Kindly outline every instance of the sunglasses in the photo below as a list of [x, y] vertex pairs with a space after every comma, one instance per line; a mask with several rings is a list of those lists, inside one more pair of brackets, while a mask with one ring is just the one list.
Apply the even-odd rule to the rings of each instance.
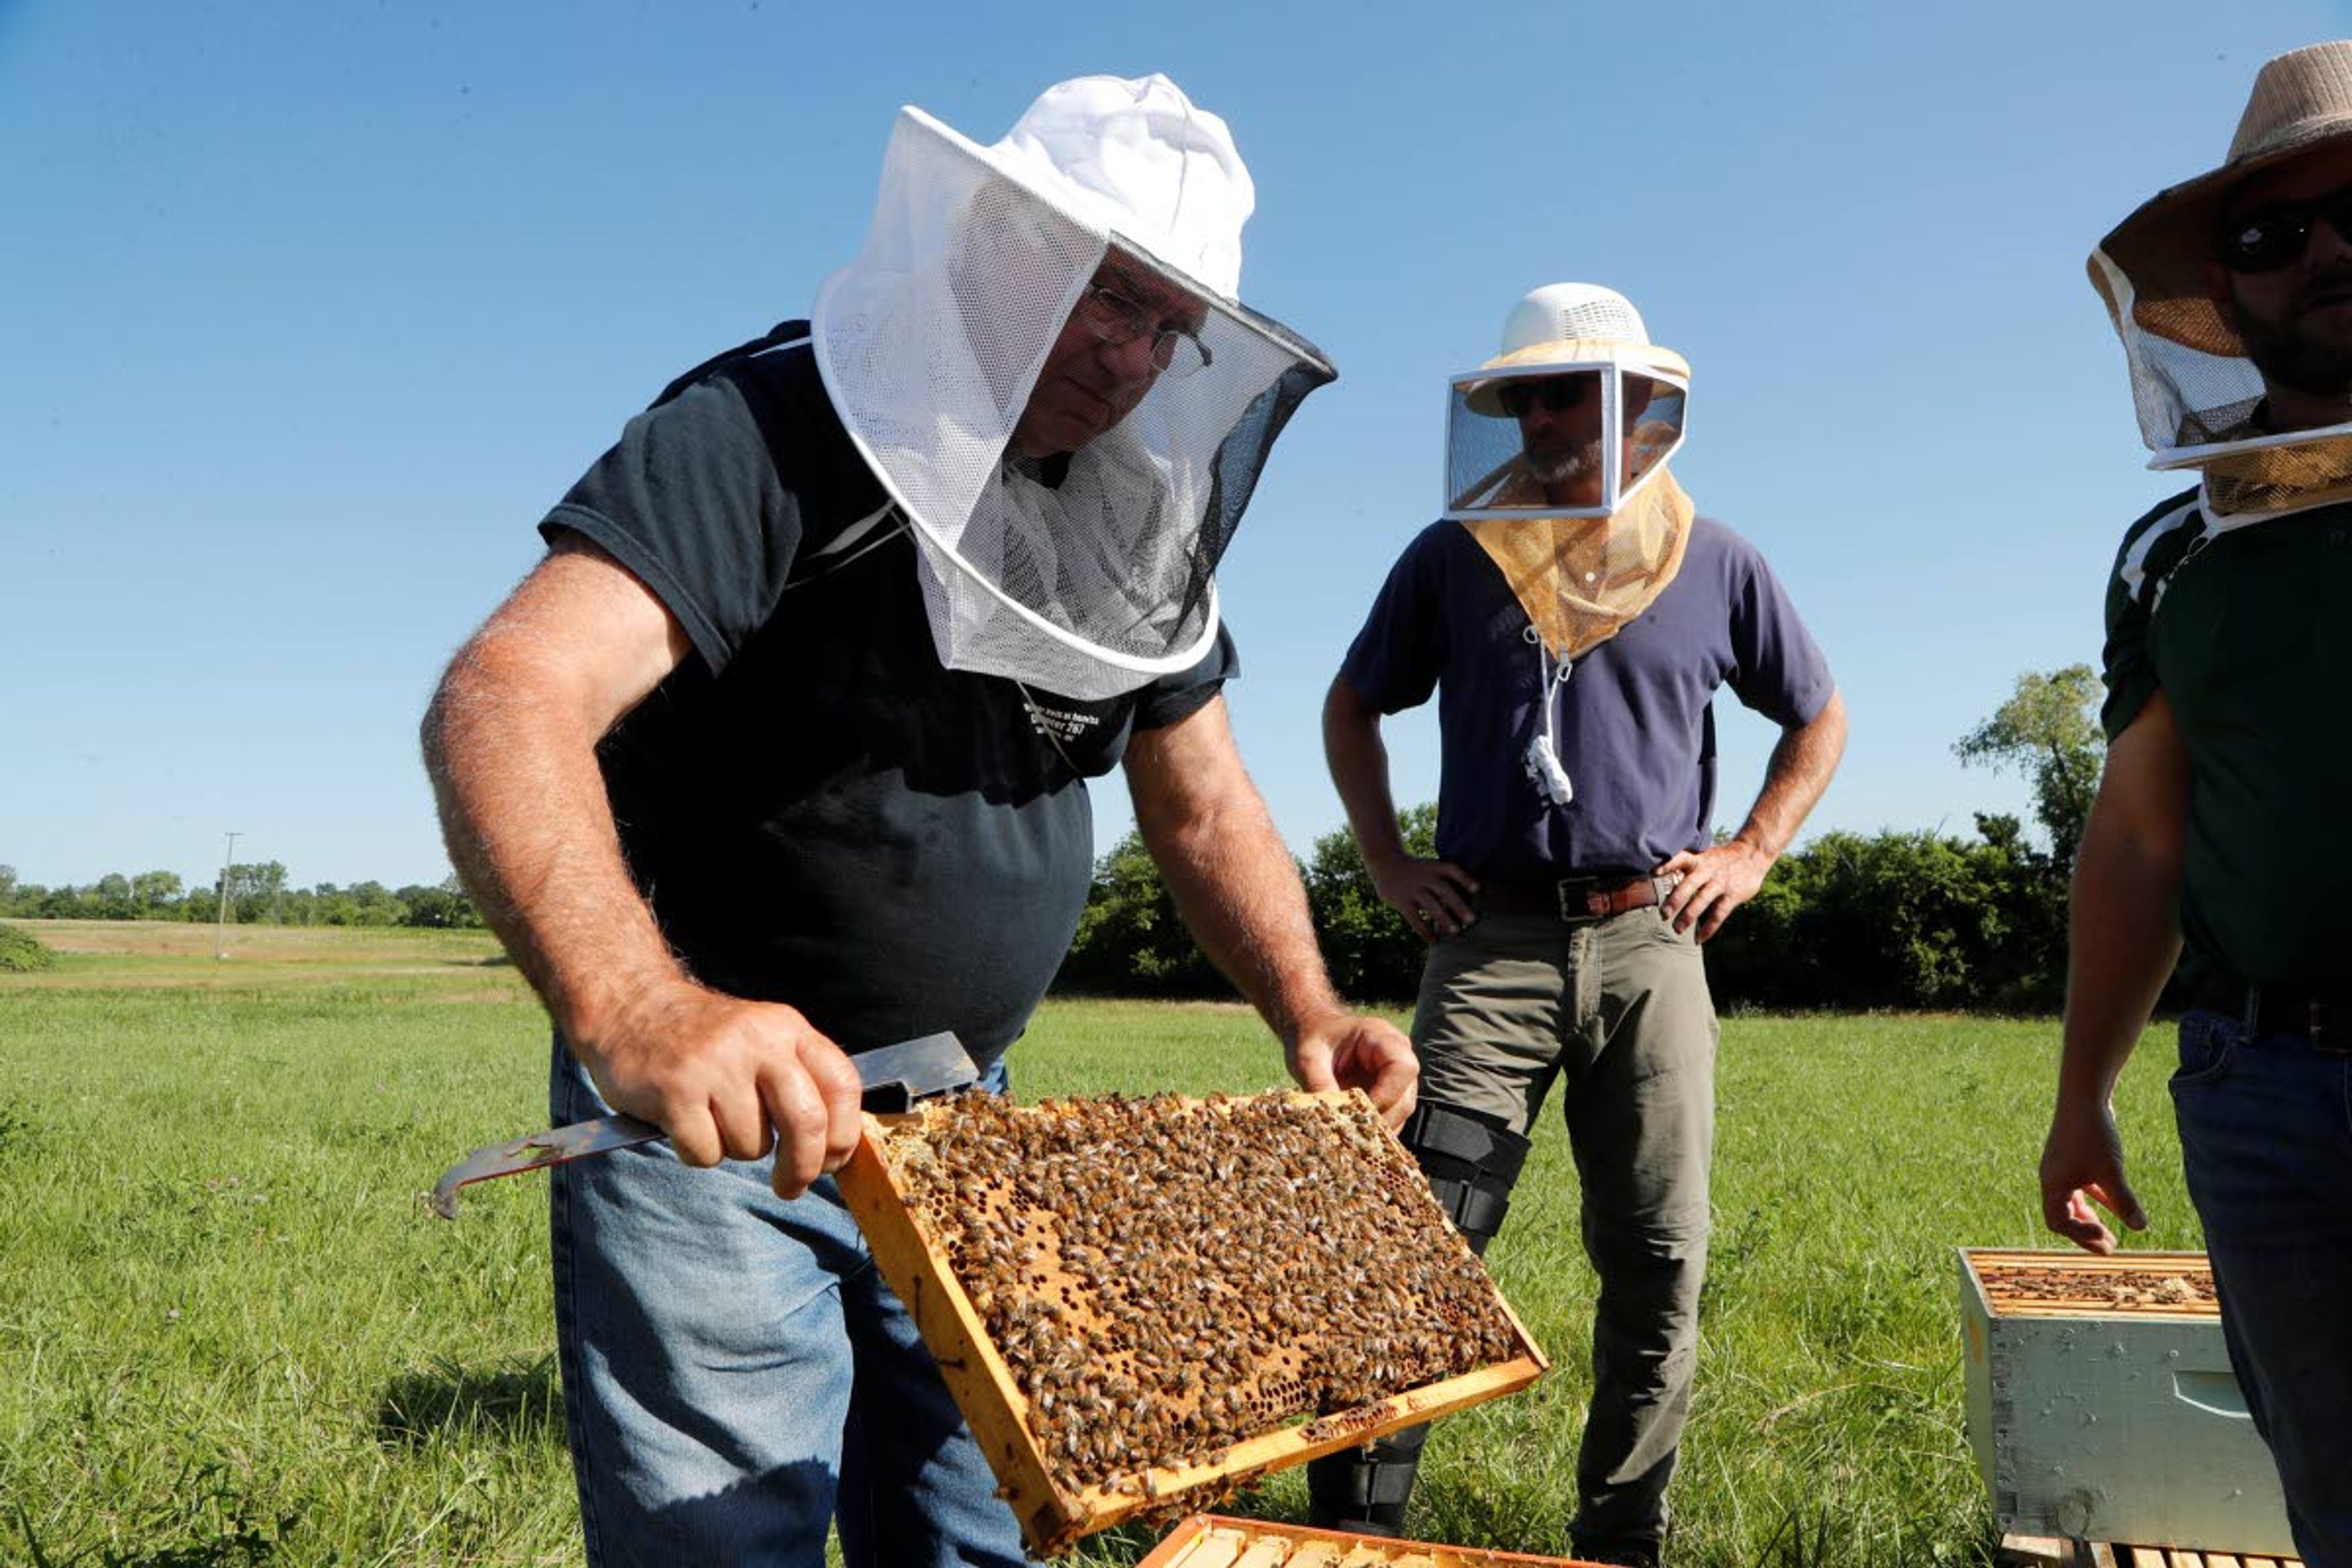
[[1589, 374], [1517, 381], [1497, 390], [1496, 403], [1512, 418], [1523, 418], [1532, 406], [1539, 403], [1547, 411], [1560, 412], [1584, 405], [1598, 378]]
[[2258, 274], [2279, 270], [2303, 257], [2315, 222], [2325, 221], [2347, 244], [2352, 244], [2352, 184], [2305, 201], [2284, 202], [2266, 206], [2224, 226], [2216, 240], [2217, 258], [2225, 268], [2242, 274]]

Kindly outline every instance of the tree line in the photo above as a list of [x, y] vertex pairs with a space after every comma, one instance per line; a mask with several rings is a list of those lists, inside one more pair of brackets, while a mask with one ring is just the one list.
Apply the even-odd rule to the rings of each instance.
[[[2063, 1001], [2067, 879], [2098, 780], [2104, 741], [2095, 714], [2101, 685], [2087, 665], [2020, 677], [2009, 700], [1953, 747], [1964, 763], [2021, 772], [2031, 785], [2041, 844], [2013, 815], [1977, 814], [1972, 836], [1918, 831], [1824, 833], [1779, 860], [1759, 890], [1707, 944], [1708, 977], [1722, 1008], [2053, 1011]], [[1231, 995], [1231, 987], [1192, 942], [1139, 838], [1130, 833], [1099, 862], [1076, 943], [1056, 984], [1078, 991], [1190, 997]], [[1410, 1001], [1418, 985], [1425, 946], [1376, 895], [1351, 834], [1344, 828], [1320, 837], [1300, 868], [1324, 958], [1341, 993], [1359, 1001]], [[1427, 803], [1403, 811], [1400, 823], [1410, 852], [1433, 856], [1437, 808]]]
[[172, 921], [321, 926], [365, 926], [447, 929], [480, 927], [479, 914], [452, 877], [436, 885], [410, 885], [392, 889], [372, 879], [341, 887], [325, 881], [308, 888], [289, 887], [287, 868], [278, 861], [231, 864], [211, 883], [190, 886], [174, 871], [152, 870], [131, 875], [110, 873], [87, 885], [50, 887], [20, 882], [13, 866], [0, 864], [0, 918]]
[[[2067, 879], [2097, 784], [2104, 746], [2095, 713], [2101, 685], [2087, 665], [2020, 676], [2009, 700], [1952, 748], [1964, 763], [2018, 771], [2029, 780], [2040, 843], [2013, 815], [1977, 814], [1971, 836], [1927, 831], [1825, 832], [1780, 859], [1758, 892], [1707, 944], [1709, 978], [1723, 1008], [2053, 1011], [2063, 1001]], [[1174, 999], [1232, 996], [1231, 985], [1194, 944], [1139, 836], [1130, 832], [1095, 865], [1088, 900], [1056, 990]], [[1340, 992], [1361, 1002], [1408, 1002], [1416, 991], [1425, 948], [1397, 913], [1379, 900], [1350, 833], [1344, 827], [1318, 837], [1300, 869], [1324, 958]], [[289, 888], [283, 865], [271, 861], [226, 868], [226, 918], [241, 923], [452, 928], [483, 924], [457, 881], [389, 889], [378, 882]], [[0, 917], [214, 921], [223, 906], [221, 883], [190, 887], [171, 871], [109, 875], [84, 888], [20, 885], [12, 868], [0, 865]], [[1426, 803], [1403, 811], [1400, 823], [1412, 853], [1433, 856], [1437, 807]]]

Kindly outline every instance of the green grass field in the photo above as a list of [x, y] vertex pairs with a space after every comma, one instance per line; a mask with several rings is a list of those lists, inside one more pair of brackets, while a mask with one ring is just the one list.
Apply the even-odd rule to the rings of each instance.
[[[63, 958], [55, 971], [0, 980], [0, 1563], [188, 1568], [239, 1564], [513, 1564], [576, 1562], [579, 1552], [554, 1368], [542, 1203], [527, 1177], [475, 1191], [457, 1225], [427, 1215], [418, 1197], [458, 1153], [543, 1123], [544, 1027], [532, 998], [480, 933], [233, 929], [225, 962], [205, 927], [28, 923]], [[2052, 1079], [2051, 1023], [1874, 1016], [1727, 1019], [1721, 1049], [1715, 1235], [1696, 1405], [1675, 1489], [1675, 1563], [1720, 1568], [1989, 1562], [1992, 1524], [1964, 1438], [1954, 1247], [2043, 1245], [2032, 1180]], [[1564, 1552], [1593, 1284], [1577, 1241], [1573, 1174], [1558, 1122], [1548, 1124], [1490, 1264], [1556, 1369], [1533, 1389], [1441, 1424], [1424, 1461], [1414, 1533], [1470, 1546]], [[1272, 1043], [1240, 1007], [1089, 1002], [1049, 1005], [1012, 1060], [1022, 1097], [1157, 1089], [1248, 1091], [1280, 1081]], [[2126, 1077], [2119, 1105], [2154, 1247], [2198, 1247], [2164, 1094], [2166, 1042], [2152, 1037]], [[1304, 1486], [1292, 1471], [1233, 1507], [1299, 1519]], [[1132, 1564], [1150, 1538], [1112, 1531], [1073, 1563]]]

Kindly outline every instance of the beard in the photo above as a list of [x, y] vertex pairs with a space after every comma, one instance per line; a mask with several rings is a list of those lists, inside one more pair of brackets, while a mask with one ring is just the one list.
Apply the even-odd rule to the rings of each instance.
[[2352, 396], [2352, 326], [2336, 325], [2333, 331], [2306, 324], [2305, 318], [2316, 309], [2336, 305], [2339, 320], [2352, 313], [2344, 307], [2352, 297], [2352, 268], [2319, 274], [2296, 289], [2284, 310], [2275, 319], [2259, 316], [2237, 299], [2236, 327], [2248, 358], [2269, 382], [2311, 396]]
[[1528, 472], [1541, 485], [1558, 485], [1599, 475], [1602, 464], [1600, 441], [1594, 442], [1532, 447], [1526, 449], [1525, 459]]

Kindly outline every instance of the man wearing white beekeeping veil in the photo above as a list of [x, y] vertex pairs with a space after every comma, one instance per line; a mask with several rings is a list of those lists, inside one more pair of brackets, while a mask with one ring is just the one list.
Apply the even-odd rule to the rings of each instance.
[[830, 1182], [857, 1135], [856, 1051], [952, 1029], [992, 1081], [1066, 952], [1087, 892], [1094, 839], [1086, 782], [1124, 763], [1141, 832], [1196, 936], [1266, 1017], [1301, 1085], [1363, 1088], [1394, 1121], [1411, 1109], [1414, 1068], [1400, 1033], [1343, 1009], [1323, 973], [1293, 865], [1236, 756], [1220, 689], [1236, 669], [1213, 576], [1272, 442], [1301, 396], [1332, 374], [1312, 346], [1239, 304], [1240, 232], [1253, 188], [1224, 124], [1160, 78], [1084, 78], [1047, 90], [1002, 142], [982, 148], [911, 108], [894, 131], [866, 247], [823, 288], [811, 317], [688, 373], [636, 420], [541, 523], [550, 553], [457, 657], [426, 719], [426, 748], [454, 861], [554, 1019], [551, 1112], [563, 1124], [621, 1109], [659, 1123], [668, 1144], [561, 1167], [552, 1188], [552, 1258], [567, 1418], [590, 1560], [600, 1564], [820, 1563], [831, 1525], [850, 1564], [1015, 1563], [1020, 1533], [903, 1309], [880, 1281]]
[[[1593, 1332], [1594, 1389], [1580, 1447], [1571, 1537], [1580, 1560], [1654, 1565], [1666, 1528], [1665, 1497], [1690, 1397], [1706, 1241], [1715, 1020], [1698, 944], [1754, 892], [1826, 785], [1843, 745], [1844, 712], [1821, 653], [1756, 549], [1696, 510], [1671, 473], [1689, 397], [1690, 366], [1656, 344], [1624, 296], [1587, 283], [1537, 289], [1508, 314], [1500, 355], [1449, 381], [1444, 517], [1414, 538], [1389, 576], [1328, 693], [1323, 723], [1329, 765], [1376, 889], [1430, 944], [1412, 1033], [1423, 1070], [1421, 1103], [1402, 1134], [1470, 1244], [1480, 1251], [1500, 1229], [1535, 1118], [1556, 1079], [1580, 1173], [1586, 1245], [1602, 1286]], [[1401, 1531], [1425, 1427], [1309, 1467], [1318, 1522], [1391, 1535]], [[1435, 858], [1406, 852], [1391, 792], [1380, 721], [1436, 691], [1443, 752]], [[1761, 792], [1737, 836], [1715, 844], [1712, 695], [1723, 685], [1782, 727]]]
[[2045, 1222], [2093, 1252], [2115, 1248], [2095, 1202], [2137, 1229], [2147, 1220], [2126, 1179], [2111, 1092], [2177, 963], [2194, 1005], [2179, 1024], [2179, 1072], [2170, 1080], [2187, 1178], [2214, 1268], [2230, 1357], [2254, 1423], [2276, 1459], [2295, 1545], [2310, 1568], [2352, 1565], [2352, 1476], [2342, 1427], [2352, 1394], [2352, 861], [2341, 819], [2352, 794], [2352, 733], [2344, 694], [2352, 668], [2352, 40], [2293, 50], [2262, 68], [2223, 164], [2148, 199], [2098, 245], [2090, 272], [2123, 342], [2150, 467], [2196, 470], [2200, 481], [2131, 525], [2107, 586], [2105, 659], [2106, 761], [2074, 868], [2067, 998], [2059, 1091], [2040, 1173]]

